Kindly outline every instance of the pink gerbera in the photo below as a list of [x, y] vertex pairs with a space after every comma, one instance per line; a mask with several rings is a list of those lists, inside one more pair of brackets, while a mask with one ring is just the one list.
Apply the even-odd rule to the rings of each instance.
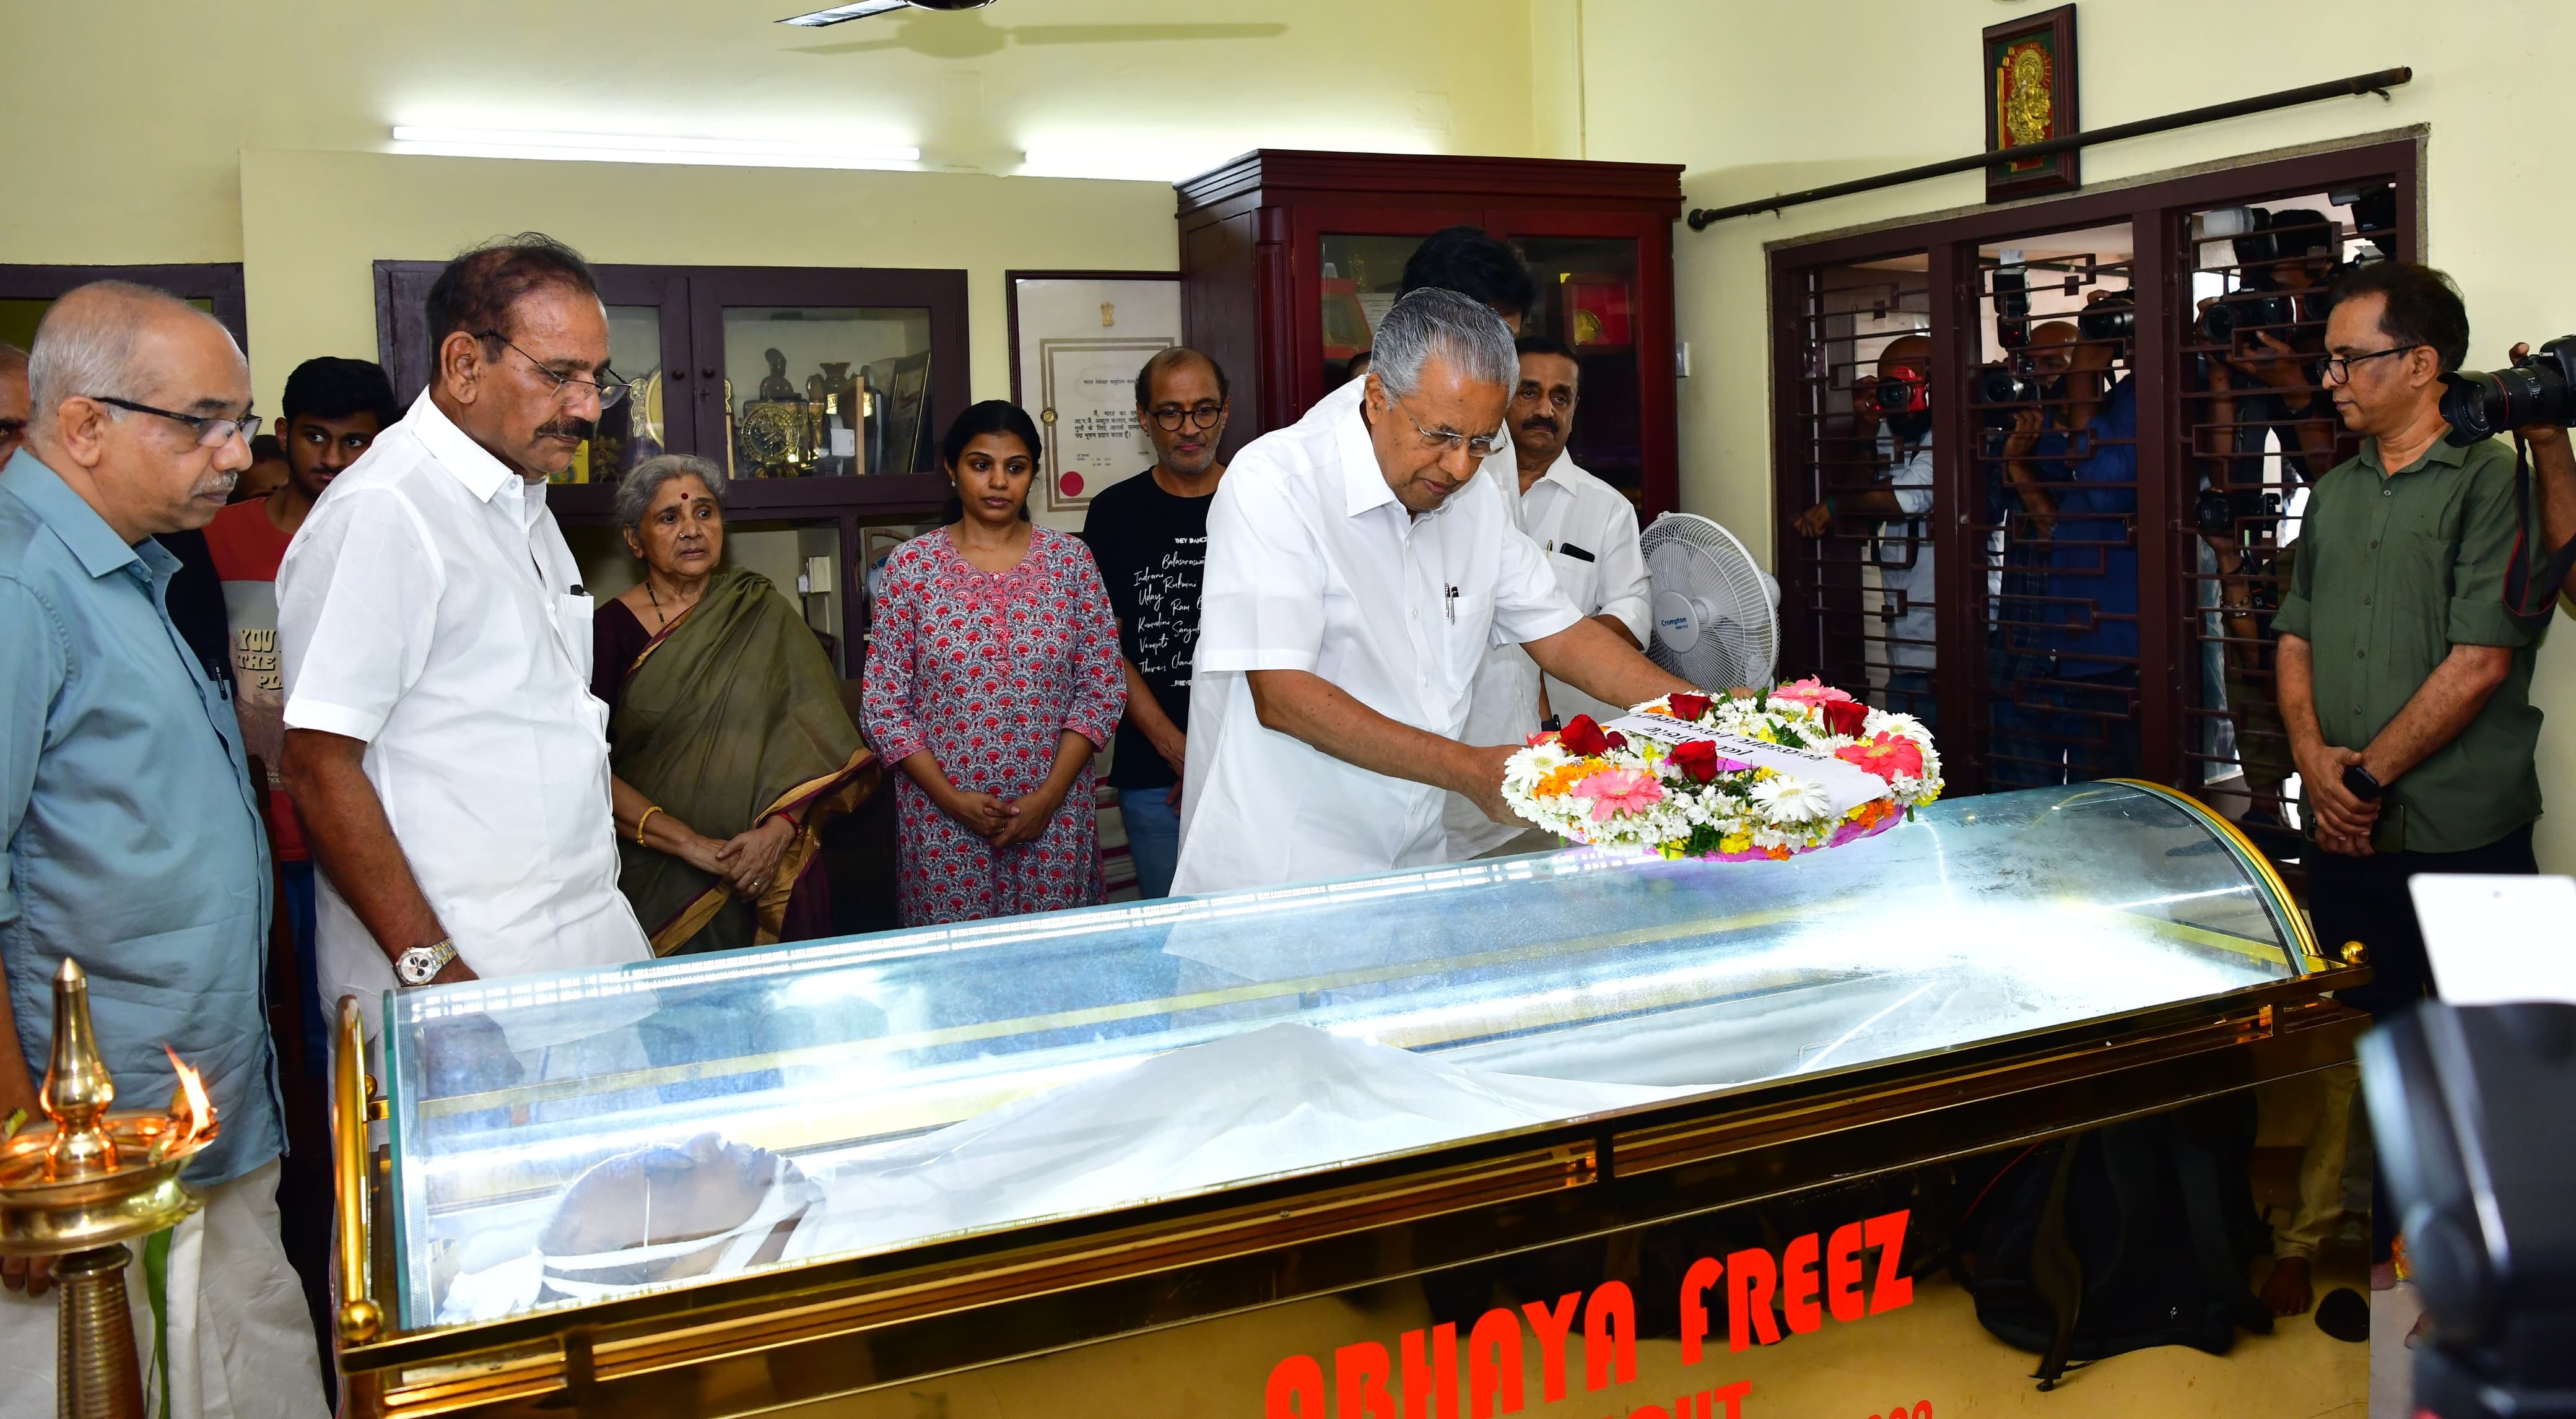
[[1804, 679], [1781, 685], [1772, 691], [1772, 698], [1813, 706], [1820, 706], [1827, 703], [1852, 701], [1853, 697], [1841, 689], [1823, 684], [1818, 677], [1811, 676]]
[[1665, 792], [1655, 776], [1648, 772], [1607, 768], [1575, 784], [1571, 790], [1574, 795], [1595, 800], [1591, 818], [1596, 822], [1604, 822], [1621, 812], [1643, 812], [1661, 800]]
[[1846, 746], [1836, 751], [1836, 757], [1856, 765], [1892, 783], [1899, 777], [1923, 777], [1924, 761], [1921, 748], [1912, 738], [1883, 731], [1868, 740]]

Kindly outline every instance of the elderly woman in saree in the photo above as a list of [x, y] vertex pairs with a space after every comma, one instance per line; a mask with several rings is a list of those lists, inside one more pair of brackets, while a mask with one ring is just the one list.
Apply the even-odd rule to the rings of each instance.
[[619, 480], [614, 513], [629, 550], [643, 565], [642, 581], [601, 608], [594, 621], [594, 691], [610, 708], [612, 795], [622, 857], [621, 885], [660, 956], [828, 935], [832, 914], [817, 840], [823, 826], [874, 790], [880, 771], [839, 699], [837, 679], [812, 629], [766, 578], [722, 563], [724, 474], [704, 458], [667, 454], [643, 463]]
[[1027, 413], [1003, 401], [985, 401], [963, 411], [942, 442], [943, 465], [957, 492], [950, 523], [905, 543], [889, 560], [875, 607], [864, 685], [864, 719], [880, 755], [902, 771], [894, 780], [902, 845], [896, 906], [905, 925], [966, 921], [1097, 903], [1103, 899], [1091, 763], [1124, 712], [1125, 678], [1113, 614], [1090, 551], [1079, 539], [1024, 520], [1041, 444]]

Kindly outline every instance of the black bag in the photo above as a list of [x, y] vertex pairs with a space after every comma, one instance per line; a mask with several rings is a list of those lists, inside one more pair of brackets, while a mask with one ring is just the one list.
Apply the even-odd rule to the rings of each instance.
[[1954, 1272], [1973, 1297], [1979, 1322], [2002, 1341], [2041, 1356], [2038, 1388], [2049, 1391], [2070, 1367], [2131, 1350], [2177, 1343], [2220, 1355], [2231, 1349], [2237, 1328], [2268, 1334], [2273, 1320], [2245, 1283], [2253, 1258], [2268, 1244], [2268, 1231], [2254, 1207], [2248, 1173], [2253, 1137], [2251, 1101], [2230, 1099], [2122, 1123], [2036, 1146], [2011, 1160], [1977, 1192], [1961, 1222]]

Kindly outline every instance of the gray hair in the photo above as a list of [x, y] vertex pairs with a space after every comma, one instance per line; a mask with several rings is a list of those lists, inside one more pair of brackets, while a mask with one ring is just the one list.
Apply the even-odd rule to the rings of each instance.
[[703, 482], [720, 512], [724, 507], [727, 479], [720, 466], [705, 458], [688, 454], [665, 454], [649, 459], [621, 476], [616, 486], [613, 509], [614, 524], [621, 530], [640, 532], [641, 525], [663, 485], [677, 477], [695, 476]]
[[222, 326], [212, 316], [163, 291], [124, 281], [109, 280], [81, 286], [52, 303], [41, 320], [28, 361], [32, 427], [50, 428], [62, 401], [77, 397], [110, 395], [131, 398], [147, 394], [148, 372], [134, 369], [135, 350], [144, 332], [159, 320], [177, 314]]
[[1491, 309], [1463, 294], [1439, 288], [1421, 288], [1400, 298], [1377, 325], [1369, 370], [1391, 394], [1402, 396], [1413, 394], [1425, 366], [1435, 357], [1445, 358], [1465, 377], [1510, 391], [1519, 381], [1518, 355], [1509, 328]]
[[15, 375], [23, 377], [29, 363], [27, 352], [5, 342], [0, 342], [0, 377]]

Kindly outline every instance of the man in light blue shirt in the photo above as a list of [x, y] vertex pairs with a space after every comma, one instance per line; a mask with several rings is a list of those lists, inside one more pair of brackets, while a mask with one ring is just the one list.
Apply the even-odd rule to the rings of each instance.
[[[9, 852], [0, 886], [0, 1028], [0, 1113], [37, 1110], [36, 1087], [51, 1051], [51, 978], [67, 956], [87, 972], [95, 1035], [124, 1107], [159, 1105], [174, 1088], [164, 1044], [206, 1077], [222, 1133], [185, 1173], [204, 1210], [141, 1248], [157, 1262], [130, 1279], [148, 1375], [169, 1377], [169, 1413], [322, 1414], [318, 1361], [299, 1286], [279, 1244], [275, 1195], [282, 1129], [262, 988], [272, 877], [232, 705], [170, 623], [165, 592], [178, 561], [152, 538], [209, 522], [250, 460], [249, 371], [224, 327], [172, 297], [118, 282], [67, 294], [48, 311], [31, 356], [32, 415], [27, 442], [0, 471], [0, 824]], [[0, 1298], [0, 1393], [41, 1394], [53, 1388], [53, 1326], [45, 1265], [11, 1262]]]

